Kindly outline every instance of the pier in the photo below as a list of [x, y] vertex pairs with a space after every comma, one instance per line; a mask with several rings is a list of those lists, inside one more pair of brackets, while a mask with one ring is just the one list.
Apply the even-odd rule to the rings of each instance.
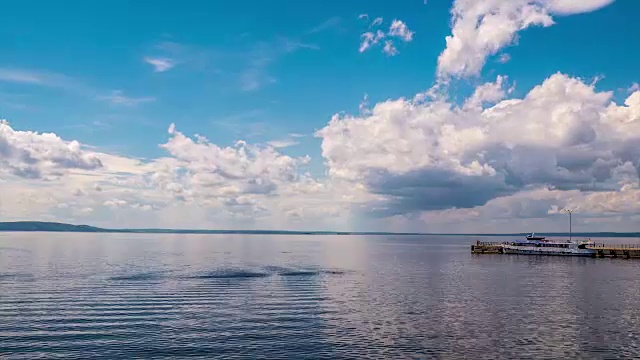
[[[595, 252], [592, 257], [601, 258], [640, 259], [640, 244], [615, 244], [595, 243], [586, 246], [587, 249], [594, 250]], [[504, 254], [503, 245], [509, 244], [506, 242], [487, 242], [477, 241], [476, 243], [471, 245], [471, 252], [474, 254]]]
[[587, 246], [587, 249], [595, 250], [596, 252], [595, 257], [603, 258], [607, 257], [614, 258], [640, 258], [640, 245], [632, 244], [633, 245], [623, 244], [594, 244]]
[[502, 245], [505, 243], [489, 242], [485, 242], [477, 241], [476, 244], [471, 245], [471, 252], [474, 254], [503, 254], [503, 249]]

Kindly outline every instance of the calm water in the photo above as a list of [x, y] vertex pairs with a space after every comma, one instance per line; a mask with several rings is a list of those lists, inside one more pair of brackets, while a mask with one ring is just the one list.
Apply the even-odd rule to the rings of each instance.
[[606, 358], [640, 358], [640, 260], [627, 260], [470, 254], [468, 246], [478, 238], [427, 237], [148, 235], [0, 233], [0, 358], [174, 358], [213, 357], [223, 359], [389, 359]]

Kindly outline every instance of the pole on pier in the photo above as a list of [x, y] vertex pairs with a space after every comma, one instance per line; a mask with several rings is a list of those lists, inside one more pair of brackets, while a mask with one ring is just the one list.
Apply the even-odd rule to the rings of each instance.
[[569, 214], [570, 236], [570, 242], [572, 239], [572, 210], [566, 209], [565, 211]]

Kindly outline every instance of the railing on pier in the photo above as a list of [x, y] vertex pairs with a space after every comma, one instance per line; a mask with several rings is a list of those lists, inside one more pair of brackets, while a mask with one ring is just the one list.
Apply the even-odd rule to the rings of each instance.
[[640, 251], [640, 244], [612, 244], [598, 243], [594, 243], [586, 246], [587, 248], [595, 250], [635, 250]]
[[501, 246], [509, 243], [505, 242], [486, 242], [480, 241], [478, 240], [475, 245], [480, 246]]

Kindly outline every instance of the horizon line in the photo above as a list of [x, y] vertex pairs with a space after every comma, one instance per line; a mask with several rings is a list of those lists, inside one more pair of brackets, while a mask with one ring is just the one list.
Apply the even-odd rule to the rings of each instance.
[[[161, 228], [106, 228], [83, 224], [78, 225], [60, 222], [34, 221], [9, 221], [7, 222], [0, 222], [0, 232], [92, 232], [115, 233], [154, 233], [211, 234], [219, 233], [236, 234], [280, 234], [307, 235], [320, 234], [353, 235], [428, 235], [451, 236], [519, 236], [531, 234], [531, 232], [485, 233], [414, 232], [374, 231], [306, 230], [277, 230], [255, 229], [183, 229]], [[640, 236], [640, 231], [616, 232], [617, 231], [577, 232], [538, 231], [537, 234], [541, 234], [549, 236], [567, 236], [572, 235], [576, 236], [619, 235], [627, 235], [635, 237]], [[17, 227], [11, 227], [11, 225], [17, 225]], [[8, 225], [8, 228], [2, 229]], [[33, 227], [24, 227], [29, 225]]]

